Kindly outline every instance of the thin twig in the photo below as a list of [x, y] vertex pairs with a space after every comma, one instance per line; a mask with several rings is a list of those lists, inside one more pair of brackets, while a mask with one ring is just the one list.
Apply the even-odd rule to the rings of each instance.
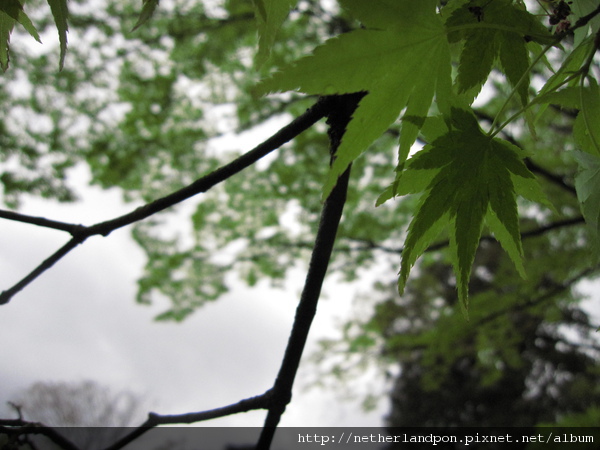
[[233, 161], [221, 167], [181, 189], [136, 209], [122, 216], [87, 227], [17, 214], [3, 214], [5, 218], [69, 232], [73, 237], [69, 242], [47, 259], [23, 279], [12, 287], [0, 293], [0, 305], [8, 303], [15, 294], [19, 292], [72, 250], [91, 236], [98, 235], [106, 236], [117, 229], [145, 219], [163, 210], [173, 206], [200, 193], [206, 192], [217, 184], [240, 172], [271, 152], [277, 149], [300, 134], [326, 115], [331, 107], [328, 98], [323, 98], [305, 112], [255, 148], [244, 154]]
[[600, 14], [600, 4], [598, 7], [591, 12], [585, 16], [579, 18], [576, 22], [576, 23], [563, 33], [564, 35], [563, 37], [571, 33], [576, 29], [582, 27], [586, 25], [595, 17]]
[[[401, 254], [404, 250], [403, 246], [398, 247], [379, 244], [371, 240], [358, 238], [346, 237], [342, 237], [343, 240], [359, 244], [354, 246], [349, 245], [343, 246], [337, 246], [334, 251], [347, 253], [363, 251], [371, 251], [375, 250], [392, 254]], [[573, 226], [580, 225], [585, 223], [584, 217], [580, 215], [575, 217], [556, 221], [519, 233], [522, 240], [542, 235], [553, 230]], [[449, 246], [449, 241], [445, 240], [430, 245], [424, 252], [433, 252]], [[294, 243], [280, 243], [279, 245], [283, 247], [306, 248], [312, 248], [312, 244], [308, 242], [298, 242]], [[495, 237], [490, 235], [485, 235], [480, 237], [480, 241], [492, 242], [496, 241]]]
[[576, 275], [571, 278], [566, 280], [561, 283], [554, 286], [550, 289], [537, 297], [526, 301], [520, 304], [514, 305], [512, 307], [499, 310], [479, 319], [474, 326], [481, 326], [498, 318], [506, 314], [516, 312], [523, 311], [532, 308], [552, 299], [556, 296], [566, 291], [578, 282], [592, 274], [598, 270], [598, 266], [592, 266], [581, 271]]
[[[473, 330], [479, 330], [484, 326], [501, 318], [508, 314], [526, 311], [547, 302], [551, 301], [564, 292], [572, 288], [577, 283], [587, 277], [594, 274], [600, 267], [596, 266], [586, 268], [570, 278], [554, 286], [541, 294], [522, 303], [512, 305], [490, 313], [470, 323]], [[392, 349], [395, 351], [412, 351], [423, 350], [427, 348], [428, 344], [421, 343], [410, 345], [394, 345]], [[593, 324], [585, 325], [590, 329], [595, 328]], [[595, 350], [600, 350], [599, 346], [590, 346]], [[455, 343], [460, 346], [460, 341]]]
[[66, 244], [45, 260], [25, 277], [10, 288], [0, 293], [0, 305], [8, 303], [14, 295], [15, 295], [41, 275], [43, 273], [54, 265], [54, 264], [65, 256], [85, 239], [77, 238], [74, 237], [66, 243]]
[[51, 220], [45, 218], [32, 216], [6, 210], [0, 210], [0, 218], [25, 223], [31, 224], [43, 227], [67, 232], [73, 235], [82, 231], [86, 227], [74, 224]]
[[147, 420], [141, 425], [119, 440], [104, 450], [119, 450], [135, 440], [151, 429], [161, 425], [186, 424], [190, 424], [254, 410], [267, 409], [271, 403], [272, 399], [272, 391], [268, 391], [263, 394], [242, 400], [236, 403], [226, 406], [206, 411], [187, 413], [175, 415], [162, 415], [154, 413], [150, 413]]
[[267, 140], [230, 163], [197, 180], [191, 184], [175, 192], [141, 207], [129, 213], [114, 219], [94, 225], [90, 229], [92, 234], [99, 234], [105, 236], [117, 229], [144, 219], [154, 214], [179, 203], [197, 194], [205, 192], [219, 183], [227, 179], [253, 164], [260, 159], [296, 137], [326, 115], [330, 107], [326, 98], [320, 100], [303, 114], [281, 129]]
[[[586, 221], [583, 216], [577, 216], [577, 217], [566, 219], [548, 224], [525, 232], [521, 232], [520, 236], [523, 239], [539, 236], [551, 230], [569, 226], [582, 224]], [[449, 246], [449, 241], [446, 240], [429, 246], [424, 252], [432, 252]], [[492, 236], [487, 235], [482, 237], [481, 235], [480, 242], [486, 241], [493, 242], [497, 240]]]
[[45, 436], [59, 446], [59, 448], [66, 450], [80, 450], [78, 446], [60, 433], [54, 428], [35, 422], [29, 422], [22, 419], [0, 419], [0, 434], [13, 435], [28, 435], [37, 434]]

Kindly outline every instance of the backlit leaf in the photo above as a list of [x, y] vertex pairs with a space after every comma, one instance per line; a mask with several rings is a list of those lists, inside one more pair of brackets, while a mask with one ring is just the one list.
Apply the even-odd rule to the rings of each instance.
[[600, 155], [600, 90], [595, 79], [589, 78], [589, 87], [581, 87], [581, 110], [578, 115], [574, 127], [574, 131], [575, 139], [582, 149], [590, 153]]
[[[356, 2], [347, 2], [358, 17], [363, 15], [366, 23], [374, 25], [377, 29], [360, 29], [337, 37], [316, 48], [313, 54], [300, 60], [260, 83], [258, 90], [262, 92], [297, 90], [312, 95], [328, 95], [361, 92], [369, 92], [360, 102], [342, 140], [324, 188], [324, 196], [327, 196], [345, 169], [355, 159], [396, 120], [404, 108], [408, 108], [406, 113], [416, 116], [425, 116], [436, 94], [439, 103], [448, 102], [451, 88], [450, 74], [451, 70], [449, 48], [444, 28], [435, 10], [435, 1], [415, 2], [405, 0], [392, 2], [379, 0], [370, 4], [373, 8], [362, 7]], [[408, 154], [407, 150], [417, 137], [413, 123], [408, 123], [408, 135], [403, 138], [400, 159], [401, 164]], [[398, 17], [398, 24], [389, 17]]]
[[570, 86], [554, 92], [549, 92], [540, 96], [536, 101], [542, 103], [559, 105], [567, 108], [579, 110], [573, 126], [573, 135], [579, 148], [591, 154], [600, 154], [600, 90], [597, 83], [593, 78], [589, 78], [589, 86], [582, 86], [580, 82], [578, 86]]
[[14, 19], [3, 11], [0, 11], [0, 64], [3, 70], [6, 71], [8, 67], [9, 61], [9, 49], [10, 35], [14, 27], [16, 20]]
[[296, 0], [253, 0], [258, 27], [259, 41], [259, 49], [256, 58], [256, 63], [259, 65], [265, 62], [268, 58], [276, 38], [276, 34], [288, 15], [290, 10], [296, 2]]
[[39, 42], [41, 43], [40, 37], [35, 27], [23, 9], [23, 6], [19, 0], [5, 0], [0, 3], [0, 11], [5, 13], [22, 25], [30, 34], [33, 37]]
[[[548, 80], [539, 92], [534, 101], [537, 103], [551, 103], [547, 99], [548, 96], [552, 95], [565, 84], [569, 87], [573, 87], [577, 82], [577, 78], [572, 77], [583, 65], [591, 51], [595, 51], [593, 38], [589, 38], [580, 43], [572, 52], [567, 55], [562, 64]], [[543, 105], [536, 114], [536, 120], [540, 117], [547, 108], [547, 105]]]
[[464, 4], [450, 15], [446, 23], [451, 41], [456, 42], [462, 39], [464, 42], [459, 61], [457, 83], [460, 91], [476, 95], [487, 79], [494, 64], [497, 60], [512, 86], [515, 88], [523, 105], [527, 103], [529, 80], [529, 53], [526, 45], [529, 40], [547, 44], [552, 42], [552, 36], [534, 16], [509, 0], [475, 1]]
[[145, 23], [151, 18], [155, 11], [159, 3], [159, 0], [143, 0], [142, 10], [137, 21], [132, 30], [133, 32]]
[[20, 23], [38, 42], [41, 42], [38, 32], [24, 11], [21, 3], [17, 0], [5, 0], [0, 3], [0, 66], [5, 72], [8, 68], [9, 60], [9, 48], [10, 36], [16, 22]]
[[66, 53], [67, 46], [68, 16], [67, 0], [47, 0], [51, 10], [59, 34], [60, 50], [60, 57], [59, 68], [62, 70]]
[[513, 177], [534, 179], [533, 174], [528, 170], [516, 148], [499, 139], [491, 138], [480, 130], [474, 118], [464, 111], [453, 110], [451, 130], [428, 145], [409, 160], [401, 179], [415, 176], [409, 173], [414, 172], [439, 170], [424, 191], [418, 210], [409, 227], [402, 257], [402, 264], [399, 276], [399, 290], [403, 291], [411, 267], [442, 230], [447, 227], [450, 233], [451, 257], [455, 268], [459, 298], [466, 311], [468, 304], [468, 285], [471, 268], [485, 222], [514, 262], [519, 273], [524, 276], [515, 189]]
[[591, 231], [595, 241], [596, 252], [598, 252], [600, 240], [600, 157], [597, 155], [576, 151], [574, 153], [580, 168], [580, 170], [575, 179], [575, 183], [577, 194], [586, 223]]

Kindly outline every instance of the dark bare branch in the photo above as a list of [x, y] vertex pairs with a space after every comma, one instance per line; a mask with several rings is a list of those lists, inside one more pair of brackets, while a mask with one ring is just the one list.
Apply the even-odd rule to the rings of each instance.
[[22, 214], [12, 211], [0, 210], [0, 218], [25, 223], [36, 225], [42, 227], [64, 231], [74, 235], [86, 228], [81, 225], [73, 224], [52, 220], [40, 217], [38, 217]]
[[22, 419], [0, 419], [0, 434], [13, 435], [13, 436], [30, 435], [43, 435], [59, 446], [59, 448], [66, 450], [80, 450], [78, 446], [60, 433], [54, 428], [46, 426], [40, 423], [34, 422], [29, 422]]
[[[269, 449], [281, 417], [292, 397], [292, 388], [313, 319], [315, 315], [322, 287], [331, 256], [345, 201], [350, 173], [350, 166], [339, 178], [335, 187], [324, 204], [304, 286], [297, 309], [292, 329], [280, 368], [272, 390], [273, 394], [273, 402], [269, 409], [257, 446], [261, 450]], [[336, 104], [331, 110], [328, 120], [329, 127], [330, 149], [333, 158], [350, 119], [364, 93], [334, 96], [330, 100]]]
[[162, 415], [154, 413], [150, 413], [147, 420], [137, 428], [104, 450], [119, 450], [135, 440], [151, 429], [161, 425], [186, 424], [190, 424], [222, 417], [254, 410], [267, 409], [270, 405], [272, 401], [272, 391], [267, 391], [264, 394], [242, 400], [234, 404], [206, 411], [186, 413], [175, 415]]
[[90, 226], [73, 225], [46, 219], [16, 214], [4, 214], [5, 218], [69, 232], [73, 237], [69, 242], [42, 263], [33, 271], [15, 285], [0, 294], [0, 305], [8, 303], [15, 294], [19, 292], [77, 246], [90, 237], [96, 235], [108, 236], [112, 231], [145, 219], [163, 210], [178, 204], [198, 194], [203, 193], [253, 164], [260, 159], [294, 138], [325, 116], [331, 108], [329, 98], [323, 98], [301, 115], [261, 144], [236, 159], [181, 189], [136, 209], [122, 216]]
[[85, 240], [85, 238], [78, 238], [74, 237], [66, 243], [66, 244], [45, 260], [31, 272], [21, 280], [10, 288], [0, 293], [0, 305], [8, 303], [12, 298], [15, 295], [27, 286], [66, 255], [77, 246]]

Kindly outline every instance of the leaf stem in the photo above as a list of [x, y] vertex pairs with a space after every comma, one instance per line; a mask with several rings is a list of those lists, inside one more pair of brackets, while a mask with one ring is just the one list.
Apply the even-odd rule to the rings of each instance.
[[[499, 118], [502, 113], [507, 107], [509, 102], [516, 92], [519, 86], [534, 67], [549, 50], [557, 44], [572, 31], [585, 25], [598, 14], [600, 14], [600, 6], [591, 13], [579, 19], [571, 29], [558, 35], [553, 43], [546, 45], [542, 51], [530, 65], [517, 84], [512, 90], [504, 103], [496, 115], [488, 133], [489, 137], [494, 137], [504, 128], [536, 103], [536, 99], [534, 99], [520, 109], [501, 124], [499, 125], [497, 130], [494, 129]], [[588, 56], [585, 62], [580, 69], [564, 80], [548, 92], [555, 92], [561, 87], [580, 76], [583, 82], [583, 80], [589, 71], [594, 56], [598, 48], [600, 48], [600, 31], [596, 33], [594, 47]], [[597, 149], [600, 153], [600, 148], [594, 140], [594, 143]]]
[[41, 217], [32, 216], [19, 213], [13, 211], [3, 210], [0, 209], [0, 218], [13, 221], [30, 224], [38, 226], [67, 232], [73, 235], [75, 235], [85, 229], [85, 226], [52, 220]]
[[510, 101], [516, 93], [520, 85], [525, 81], [532, 71], [534, 66], [537, 65], [544, 56], [557, 42], [546, 45], [540, 53], [530, 65], [513, 88], [503, 104], [494, 118], [489, 130], [488, 134], [490, 138], [494, 137], [505, 127], [517, 117], [522, 114], [535, 103], [535, 99], [531, 101], [526, 105], [525, 105], [504, 122], [498, 126], [497, 130], [494, 130], [496, 124], [499, 120], [500, 116], [507, 107]]

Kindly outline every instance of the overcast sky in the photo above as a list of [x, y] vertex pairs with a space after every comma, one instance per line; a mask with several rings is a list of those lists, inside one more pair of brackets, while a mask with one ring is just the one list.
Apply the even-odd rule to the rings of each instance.
[[[93, 236], [0, 309], [0, 400], [2, 404], [36, 381], [78, 381], [90, 379], [117, 389], [130, 389], [147, 398], [153, 410], [164, 415], [211, 409], [262, 393], [273, 385], [290, 329], [304, 274], [299, 274], [285, 291], [265, 288], [251, 289], [240, 286], [216, 302], [206, 306], [182, 323], [156, 323], [152, 318], [168, 305], [144, 306], [135, 304], [136, 282], [143, 268], [144, 254], [129, 237], [129, 229], [120, 229], [105, 238]], [[68, 240], [69, 235], [58, 231], [2, 220], [0, 224], [0, 291], [10, 287]], [[282, 426], [375, 426], [381, 424], [381, 417], [387, 406], [385, 399], [379, 411], [366, 415], [361, 412], [358, 403], [343, 402], [334, 394], [314, 389], [307, 392], [296, 389], [295, 396], [283, 419]], [[81, 203], [61, 205], [39, 201], [26, 201], [21, 212], [67, 222], [91, 224], [117, 216], [135, 207], [121, 203], [119, 191], [105, 191], [87, 188]], [[311, 341], [334, 332], [334, 323], [348, 308], [352, 292], [341, 286], [336, 286], [336, 296], [323, 302], [316, 319]], [[206, 425], [261, 426], [266, 413], [258, 411], [212, 421]], [[380, 381], [371, 377], [366, 381], [352, 381], [357, 392], [364, 391]], [[305, 362], [298, 377], [302, 381], [302, 370], [311, 370], [314, 366]]]

